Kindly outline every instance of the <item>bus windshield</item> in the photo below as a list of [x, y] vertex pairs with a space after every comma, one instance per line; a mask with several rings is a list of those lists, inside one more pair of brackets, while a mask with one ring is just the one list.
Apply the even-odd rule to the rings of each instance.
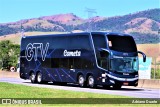
[[111, 70], [119, 72], [138, 72], [138, 58], [136, 57], [124, 57], [120, 58], [122, 57], [119, 57], [111, 59]]
[[111, 35], [106, 36], [108, 37], [109, 44], [108, 44], [110, 49], [115, 51], [124, 52], [137, 52], [136, 44], [135, 43], [134, 39], [130, 36], [123, 36]]

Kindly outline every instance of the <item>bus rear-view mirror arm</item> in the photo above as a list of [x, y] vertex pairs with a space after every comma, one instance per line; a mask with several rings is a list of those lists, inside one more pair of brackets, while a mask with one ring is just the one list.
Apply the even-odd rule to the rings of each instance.
[[146, 62], [146, 56], [143, 52], [139, 51], [136, 52], [140, 53], [143, 57], [143, 62]]
[[110, 53], [109, 50], [108, 50], [104, 48], [100, 48], [99, 50], [101, 51], [105, 51], [109, 53]]
[[100, 48], [99, 50], [100, 54], [101, 57], [106, 58], [108, 57], [110, 53], [109, 50], [108, 50], [104, 48]]

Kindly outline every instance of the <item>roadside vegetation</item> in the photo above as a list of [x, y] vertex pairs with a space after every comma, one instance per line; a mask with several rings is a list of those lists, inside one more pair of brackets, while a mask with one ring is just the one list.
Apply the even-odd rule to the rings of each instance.
[[16, 44], [14, 44], [10, 41], [8, 40], [4, 40], [6, 41], [0, 41], [0, 69], [4, 70], [3, 69], [9, 70], [11, 66], [12, 68], [12, 66], [15, 67], [16, 67], [17, 64], [20, 51], [20, 45]]

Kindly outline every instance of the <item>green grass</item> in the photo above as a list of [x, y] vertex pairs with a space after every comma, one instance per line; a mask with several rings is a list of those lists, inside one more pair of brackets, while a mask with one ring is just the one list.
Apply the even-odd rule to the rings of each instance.
[[70, 91], [62, 90], [52, 89], [46, 88], [42, 88], [26, 86], [22, 85], [6, 83], [2, 82], [0, 82], [0, 98], [128, 98], [130, 97], [120, 96], [112, 95], [102, 94], [98, 94], [83, 92]]
[[[4, 82], [0, 82], [0, 98], [113, 98], [112, 103], [117, 102], [116, 98], [122, 99], [120, 98], [126, 98], [126, 100], [131, 97], [129, 97], [114, 95], [100, 94], [85, 92], [79, 92], [71, 91], [61, 90], [45, 88], [34, 87], [22, 85], [6, 83]], [[135, 106], [142, 107], [151, 106], [158, 107], [158, 105], [157, 104], [152, 105], [138, 104], [46, 104], [44, 105], [29, 105], [29, 106], [35, 106], [39, 107], [44, 106], [67, 106], [72, 107], [70, 106], [86, 107], [90, 106], [91, 107], [95, 107], [99, 106], [106, 107], [106, 106], [113, 107], [117, 106], [126, 107], [126, 106], [135, 107]], [[22, 105], [25, 106], [27, 106], [28, 107], [28, 105]], [[0, 105], [1, 106], [6, 106], [4, 105]], [[16, 106], [18, 105], [13, 105]], [[74, 102], [74, 99], [73, 100]], [[95, 101], [96, 103], [96, 100]]]

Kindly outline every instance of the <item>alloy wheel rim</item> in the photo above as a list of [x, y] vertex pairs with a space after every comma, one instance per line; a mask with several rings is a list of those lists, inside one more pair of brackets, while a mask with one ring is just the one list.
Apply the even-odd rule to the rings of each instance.
[[93, 86], [94, 82], [94, 79], [93, 78], [89, 78], [89, 85], [92, 86]]
[[41, 82], [42, 78], [41, 74], [39, 74], [37, 78], [37, 81], [40, 82]]
[[32, 72], [31, 79], [33, 82], [35, 80], [35, 76]]
[[85, 78], [81, 77], [79, 79], [79, 84], [83, 84], [84, 83], [84, 79]]

